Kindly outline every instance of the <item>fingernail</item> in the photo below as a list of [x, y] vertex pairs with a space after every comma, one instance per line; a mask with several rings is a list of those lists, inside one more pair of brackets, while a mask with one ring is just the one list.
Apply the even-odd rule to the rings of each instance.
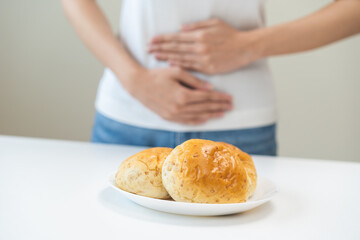
[[182, 30], [187, 30], [189, 28], [188, 25], [183, 25], [181, 26]]
[[220, 113], [216, 116], [220, 117], [223, 117], [224, 115], [223, 111], [222, 113]]
[[157, 37], [153, 37], [151, 41], [151, 43], [156, 43], [158, 39]]
[[204, 84], [205, 89], [209, 90], [213, 89], [213, 85], [212, 84], [207, 82], [207, 83]]

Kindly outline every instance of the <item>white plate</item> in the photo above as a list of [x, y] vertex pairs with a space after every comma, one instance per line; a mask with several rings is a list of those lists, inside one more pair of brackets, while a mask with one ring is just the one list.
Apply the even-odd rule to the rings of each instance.
[[263, 178], [258, 178], [257, 188], [254, 194], [248, 201], [244, 203], [224, 204], [212, 204], [192, 203], [178, 202], [171, 200], [164, 200], [151, 198], [138, 195], [124, 191], [118, 188], [115, 184], [115, 179], [113, 174], [109, 180], [110, 186], [112, 187], [120, 193], [125, 197], [138, 204], [144, 207], [164, 212], [183, 215], [206, 216], [225, 215], [238, 213], [247, 211], [261, 205], [270, 200], [276, 195], [277, 191], [275, 186], [270, 180]]

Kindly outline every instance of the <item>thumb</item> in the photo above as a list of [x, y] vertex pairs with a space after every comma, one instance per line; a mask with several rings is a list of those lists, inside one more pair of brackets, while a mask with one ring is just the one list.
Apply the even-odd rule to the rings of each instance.
[[181, 69], [178, 76], [177, 75], [177, 80], [184, 85], [189, 88], [201, 90], [210, 90], [214, 87], [211, 84], [194, 76], [188, 72], [184, 70]]

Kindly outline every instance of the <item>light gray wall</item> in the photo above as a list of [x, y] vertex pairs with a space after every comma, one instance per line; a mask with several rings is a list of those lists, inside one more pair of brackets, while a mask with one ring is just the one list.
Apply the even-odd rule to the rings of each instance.
[[[278, 99], [279, 117], [279, 131], [280, 155], [332, 159], [339, 159], [360, 161], [360, 93], [360, 35], [353, 37], [332, 45], [310, 52], [282, 57], [272, 58], [271, 65], [276, 85]], [[267, 6], [269, 25], [289, 21], [308, 14], [332, 1], [324, 0], [269, 0]]]
[[[93, 104], [99, 79], [102, 73], [102, 66], [88, 51], [76, 36], [62, 12], [60, 1], [39, 0], [35, 1], [16, 0], [1, 0], [0, 8], [0, 134], [79, 140], [88, 141], [94, 112]], [[306, 53], [270, 59], [278, 95], [279, 121], [278, 131], [279, 135], [280, 155], [289, 156], [360, 161], [360, 110], [359, 106], [360, 102], [360, 37], [357, 36], [321, 49]], [[269, 25], [291, 20], [309, 13], [329, 2], [324, 0], [268, 0], [267, 11]], [[115, 29], [121, 4], [120, 1], [103, 0], [99, 2], [107, 14]]]

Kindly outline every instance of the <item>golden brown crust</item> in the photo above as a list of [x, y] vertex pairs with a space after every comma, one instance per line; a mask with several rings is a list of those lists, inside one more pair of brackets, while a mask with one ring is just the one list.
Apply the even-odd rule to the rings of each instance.
[[250, 198], [250, 196], [252, 196], [255, 191], [257, 184], [257, 174], [255, 166], [253, 161], [250, 155], [244, 152], [235, 146], [228, 143], [220, 142], [223, 144], [233, 151], [238, 157], [239, 158], [248, 174], [250, 184], [248, 192]]
[[177, 147], [172, 151], [164, 162], [162, 174], [163, 184], [173, 199], [177, 201], [201, 203], [235, 203], [244, 202], [248, 199], [250, 184], [247, 171], [240, 158], [241, 154], [237, 151], [228, 145], [207, 140], [193, 139], [185, 142]]
[[140, 195], [155, 198], [163, 199], [167, 199], [170, 197], [162, 183], [162, 168], [164, 161], [169, 154], [173, 150], [170, 148], [149, 148], [134, 155], [125, 160], [120, 166], [117, 173], [115, 177], [116, 181], [116, 186], [123, 190]]

